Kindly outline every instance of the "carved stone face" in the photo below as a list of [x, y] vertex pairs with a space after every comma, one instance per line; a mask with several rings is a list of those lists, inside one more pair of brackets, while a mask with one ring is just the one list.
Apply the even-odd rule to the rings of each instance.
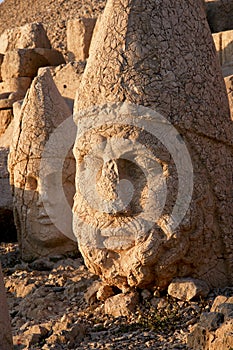
[[[215, 275], [216, 257], [205, 253], [208, 249], [220, 252], [222, 248], [213, 237], [218, 237], [215, 219], [215, 201], [205, 169], [198, 158], [197, 154], [193, 153], [193, 159], [195, 160], [193, 192], [189, 199], [189, 205], [175, 231], [169, 231], [169, 222], [176, 219], [174, 209], [178, 202], [178, 212], [187, 198], [179, 196], [179, 188], [187, 186], [187, 177], [183, 179], [178, 168], [183, 166], [184, 154], [180, 151], [185, 144], [182, 136], [177, 134], [176, 141], [171, 143], [178, 157], [182, 160], [180, 164], [176, 163], [177, 159], [170, 154], [169, 146], [165, 146], [161, 141], [152, 134], [136, 126], [113, 123], [93, 128], [83, 133], [79, 130], [74, 148], [74, 153], [76, 160], [76, 192], [73, 209], [74, 217], [74, 233], [78, 239], [80, 249], [87, 265], [93, 272], [102, 276], [109, 283], [117, 286], [122, 289], [132, 286], [138, 286], [143, 287], [155, 284], [163, 289], [174, 276], [187, 276], [194, 271], [196, 277], [206, 274], [206, 280], [210, 280], [214, 284]], [[208, 260], [208, 264], [203, 264], [202, 258], [197, 258], [200, 254]], [[220, 266], [220, 270], [224, 270], [224, 266]]]
[[71, 210], [67, 210], [60, 192], [61, 186], [66, 199], [71, 208], [75, 191], [74, 180], [74, 175], [75, 167], [74, 158], [68, 158], [64, 166], [62, 177], [60, 172], [53, 171], [53, 169], [44, 176], [40, 177], [40, 160], [36, 159], [29, 159], [29, 161], [22, 161], [17, 163], [14, 167], [14, 193], [15, 211], [17, 219], [17, 223], [20, 227], [19, 231], [24, 237], [21, 243], [23, 252], [24, 245], [31, 245], [32, 250], [37, 249], [41, 254], [46, 253], [46, 249], [57, 251], [60, 247], [62, 251], [64, 244], [67, 244], [67, 236], [62, 233], [61, 222], [64, 222], [65, 227], [62, 227], [68, 235], [72, 233], [72, 216]]

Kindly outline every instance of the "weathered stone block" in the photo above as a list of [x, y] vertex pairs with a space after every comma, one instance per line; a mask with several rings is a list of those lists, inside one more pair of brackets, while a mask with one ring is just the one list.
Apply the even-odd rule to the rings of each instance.
[[20, 77], [16, 78], [12, 78], [3, 82], [0, 83], [0, 94], [3, 93], [17, 92], [24, 96], [27, 90], [30, 86], [32, 79], [28, 77]]
[[223, 66], [230, 63], [233, 63], [233, 30], [229, 30], [229, 31], [222, 32], [214, 34], [213, 33], [213, 37], [216, 48], [221, 66]]
[[35, 48], [37, 49], [34, 49], [35, 53], [39, 54], [47, 60], [49, 66], [57, 66], [62, 64], [65, 63], [65, 60], [61, 52], [58, 51], [54, 49], [39, 48]]
[[47, 59], [43, 56], [37, 53], [36, 53], [34, 49], [20, 49], [16, 50], [7, 52], [4, 58], [2, 65], [2, 77], [3, 81], [5, 81], [13, 78], [22, 77], [29, 77], [33, 78], [37, 73], [39, 67], [48, 65]]
[[201, 315], [200, 321], [194, 328], [192, 332], [188, 335], [187, 344], [189, 348], [197, 350], [231, 350], [233, 346], [233, 318], [225, 320], [225, 318], [223, 314], [215, 312], [211, 312], [209, 313], [205, 313]]
[[57, 67], [53, 70], [52, 75], [55, 83], [61, 95], [64, 97], [74, 100], [76, 92], [77, 91], [80, 84], [81, 78], [84, 71], [85, 66], [86, 65], [81, 62], [71, 62], [67, 64], [62, 66]]
[[23, 26], [6, 30], [2, 34], [0, 37], [0, 53], [4, 54], [8, 51], [11, 51], [16, 49], [35, 48], [45, 48], [50, 49], [51, 47], [50, 43], [45, 30], [42, 23], [30, 23]]
[[12, 51], [7, 52], [4, 58], [2, 65], [2, 77], [3, 81], [5, 81], [13, 78], [22, 77], [30, 77], [32, 78], [36, 76], [39, 67], [43, 67], [53, 65], [58, 65], [64, 63], [64, 59], [61, 53], [55, 50], [37, 48], [35, 49], [20, 49]]
[[95, 18], [80, 18], [68, 21], [67, 28], [67, 47], [69, 54], [69, 59], [72, 61], [76, 60], [77, 61], [82, 61], [86, 59], [89, 55], [89, 48], [92, 36], [93, 31], [95, 26], [96, 20]]
[[127, 316], [134, 312], [139, 301], [139, 297], [137, 293], [132, 292], [128, 294], [124, 294], [122, 293], [111, 297], [105, 300], [105, 313], [114, 316], [114, 317]]
[[205, 297], [208, 295], [209, 291], [208, 285], [204, 282], [200, 280], [189, 278], [185, 278], [181, 279], [177, 279], [175, 280], [169, 285], [168, 290], [168, 294], [172, 296], [181, 300], [188, 301], [194, 298], [199, 297]]

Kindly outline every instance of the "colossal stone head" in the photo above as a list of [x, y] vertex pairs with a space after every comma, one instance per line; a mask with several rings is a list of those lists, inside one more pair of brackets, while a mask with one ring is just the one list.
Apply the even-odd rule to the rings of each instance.
[[15, 129], [10, 153], [9, 166], [13, 188], [14, 202], [14, 213], [22, 256], [26, 260], [31, 260], [37, 257], [59, 254], [75, 251], [77, 247], [72, 232], [72, 221], [71, 208], [73, 200], [74, 190], [75, 162], [71, 151], [65, 144], [64, 128], [69, 134], [69, 139], [75, 131], [75, 127], [70, 118], [70, 111], [57, 89], [48, 70], [44, 69], [34, 80], [21, 108], [21, 112], [15, 120]]
[[75, 106], [75, 119], [78, 129], [74, 152], [77, 164], [76, 171], [76, 192], [73, 209], [74, 217], [74, 231], [87, 266], [107, 283], [125, 289], [136, 286], [165, 288], [173, 278], [190, 276], [204, 280], [212, 287], [232, 284], [232, 249], [233, 245], [232, 230], [232, 140], [233, 132], [224, 84], [211, 35], [206, 19], [202, 1], [139, 1], [131, 2], [127, 0], [119, 2], [109, 0], [96, 28], [90, 50], [90, 54], [77, 96]]

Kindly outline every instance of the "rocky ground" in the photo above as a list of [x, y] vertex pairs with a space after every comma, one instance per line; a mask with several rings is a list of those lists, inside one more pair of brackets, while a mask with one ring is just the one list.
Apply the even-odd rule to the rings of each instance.
[[6, 29], [23, 25], [32, 22], [42, 22], [47, 30], [48, 36], [53, 47], [63, 52], [65, 56], [67, 51], [66, 46], [66, 32], [67, 20], [79, 17], [96, 17], [101, 13], [107, 0], [42, 0], [44, 1], [36, 0], [4, 0], [4, 2], [0, 4], [0, 34]]
[[186, 344], [187, 336], [198, 321], [202, 312], [209, 311], [215, 297], [220, 294], [229, 296], [233, 294], [233, 288], [212, 291], [205, 300], [199, 299], [195, 301], [187, 302], [179, 301], [165, 294], [153, 293], [146, 290], [140, 292], [140, 301], [135, 311], [126, 317], [115, 317], [104, 314], [104, 303], [94, 298], [88, 298], [91, 305], [86, 301], [87, 297], [86, 290], [98, 279], [85, 268], [81, 256], [63, 258], [58, 256], [51, 259], [37, 260], [30, 264], [22, 262], [19, 257], [18, 244], [9, 243], [0, 245], [0, 254], [5, 280], [12, 323], [15, 349], [49, 350], [54, 349], [112, 349], [116, 350], [125, 349], [189, 349]]

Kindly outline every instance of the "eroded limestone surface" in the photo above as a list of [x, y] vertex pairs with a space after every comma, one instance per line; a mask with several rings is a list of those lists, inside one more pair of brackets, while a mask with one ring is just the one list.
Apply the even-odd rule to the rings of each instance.
[[[14, 131], [9, 160], [9, 169], [14, 198], [14, 215], [22, 257], [26, 260], [30, 260], [40, 257], [76, 251], [77, 243], [73, 240], [71, 208], [74, 191], [74, 182], [75, 164], [73, 155], [69, 149], [65, 152], [57, 154], [56, 150], [63, 146], [64, 136], [61, 132], [45, 153], [46, 144], [58, 126], [71, 117], [71, 112], [55, 86], [49, 70], [45, 69], [34, 79], [24, 101], [20, 113], [15, 114]], [[65, 204], [67, 200], [69, 204], [68, 213]], [[61, 168], [57, 168], [57, 163], [61, 164]], [[75, 129], [75, 124], [71, 126]]]
[[[76, 176], [76, 193], [74, 207], [74, 230], [79, 242], [79, 246], [88, 267], [110, 285], [115, 285], [124, 290], [133, 287], [156, 286], [163, 289], [175, 277], [192, 277], [206, 281], [209, 286], [222, 286], [232, 283], [233, 256], [232, 187], [232, 148], [233, 132], [225, 88], [209, 27], [207, 23], [202, 1], [184, 1], [164, 0], [132, 2], [128, 0], [118, 1], [109, 0], [103, 14], [97, 23], [90, 49], [90, 54], [75, 104], [75, 120], [78, 126], [78, 130], [74, 153], [77, 161]], [[171, 232], [168, 224], [177, 218], [171, 215], [175, 208], [178, 214], [189, 200], [189, 194], [179, 199], [179, 191], [185, 191], [193, 180], [191, 200], [180, 224]], [[148, 208], [152, 209], [149, 219], [154, 224], [147, 229], [147, 221], [137, 220]], [[191, 167], [183, 162], [186, 147], [191, 158]], [[178, 134], [174, 137], [169, 122], [176, 128]], [[149, 180], [153, 182], [151, 198]], [[161, 133], [156, 135], [156, 129], [160, 129]]]

